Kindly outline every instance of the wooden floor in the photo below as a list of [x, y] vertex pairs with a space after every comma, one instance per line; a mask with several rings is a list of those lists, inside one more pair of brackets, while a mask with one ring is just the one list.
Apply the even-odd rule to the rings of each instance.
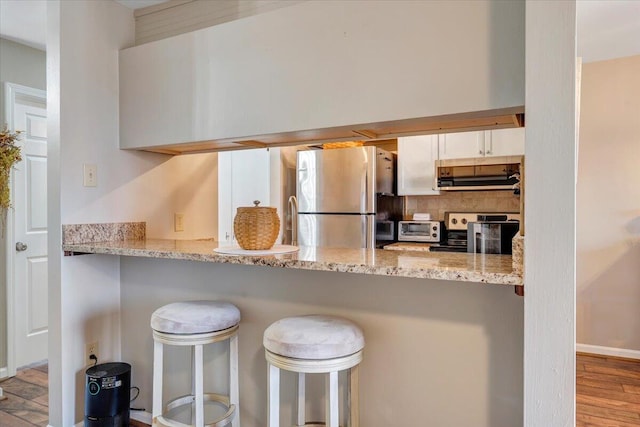
[[640, 427], [640, 360], [624, 359], [578, 353], [577, 358], [576, 387], [576, 410], [577, 414], [576, 427]]
[[[640, 360], [624, 359], [579, 353], [577, 357], [576, 388], [576, 427], [640, 427]], [[15, 377], [0, 382], [7, 399], [0, 401], [0, 427], [46, 427], [48, 419], [48, 394], [47, 363], [20, 370]], [[132, 421], [132, 426], [144, 426], [144, 424]]]
[[16, 376], [0, 382], [3, 392], [7, 399], [0, 401], [0, 427], [31, 427], [35, 426], [46, 427], [48, 423], [48, 366], [46, 362], [18, 371]]

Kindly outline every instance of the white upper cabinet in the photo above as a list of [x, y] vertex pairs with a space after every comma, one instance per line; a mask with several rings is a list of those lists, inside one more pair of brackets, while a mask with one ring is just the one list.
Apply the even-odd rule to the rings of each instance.
[[524, 155], [524, 128], [499, 129], [493, 130], [443, 134], [439, 135], [439, 153], [440, 159], [450, 159], [499, 156]]
[[435, 161], [438, 160], [438, 135], [426, 135], [420, 136], [402, 137], [398, 138], [397, 181], [397, 191], [398, 195], [430, 195], [439, 194], [439, 190], [435, 190]]
[[488, 156], [501, 156], [524, 155], [525, 151], [525, 130], [524, 126], [519, 128], [501, 129], [486, 131], [485, 136], [485, 154]]
[[463, 158], [480, 157], [484, 156], [485, 150], [485, 131], [475, 131], [473, 132], [452, 133], [439, 135], [439, 147], [440, 159], [452, 159]]
[[234, 146], [230, 140], [256, 146], [261, 142], [279, 143], [259, 136], [285, 134], [291, 140], [314, 140], [313, 130], [332, 128], [345, 129], [329, 136], [338, 138], [353, 137], [351, 128], [364, 130], [366, 134], [385, 134], [372, 123], [391, 122], [410, 131], [411, 122], [403, 124], [402, 120], [487, 111], [508, 114], [524, 105], [524, 2], [484, 1], [459, 2], [399, 1], [339, 1], [310, 0], [269, 12], [123, 50], [120, 54], [120, 148], [150, 149], [190, 144], [189, 150], [208, 149], [207, 142], [215, 141], [222, 148]]

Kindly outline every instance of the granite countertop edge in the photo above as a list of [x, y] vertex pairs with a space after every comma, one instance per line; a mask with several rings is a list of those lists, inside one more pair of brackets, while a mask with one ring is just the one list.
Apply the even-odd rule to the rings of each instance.
[[[523, 278], [509, 267], [501, 266], [493, 269], [499, 271], [487, 271], [480, 268], [447, 264], [448, 257], [427, 252], [413, 252], [405, 261], [427, 262], [438, 260], [435, 266], [401, 266], [403, 251], [370, 250], [323, 248], [318, 250], [327, 252], [318, 255], [313, 251], [317, 259], [297, 259], [306, 256], [303, 251], [294, 253], [262, 256], [252, 255], [226, 255], [212, 252], [217, 245], [212, 241], [197, 241], [158, 239], [147, 240], [134, 240], [63, 244], [62, 250], [67, 254], [96, 254], [196, 261], [205, 262], [265, 266], [269, 267], [379, 275], [393, 277], [401, 277], [457, 281], [490, 284], [523, 286]], [[476, 255], [483, 266], [485, 261], [501, 255]], [[349, 256], [355, 256], [364, 259], [348, 260]], [[454, 255], [459, 262], [466, 259]], [[458, 254], [463, 256], [472, 257], [475, 255]]]

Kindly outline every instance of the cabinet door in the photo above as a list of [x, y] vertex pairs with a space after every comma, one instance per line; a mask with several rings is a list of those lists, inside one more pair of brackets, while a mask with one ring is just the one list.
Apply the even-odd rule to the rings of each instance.
[[439, 191], [435, 190], [435, 162], [438, 158], [438, 135], [426, 135], [422, 136], [402, 137], [398, 138], [397, 181], [398, 191], [398, 195], [428, 195], [439, 194]]
[[522, 155], [524, 154], [525, 146], [525, 130], [522, 126], [521, 128], [499, 129], [487, 131], [486, 152], [486, 156], [499, 156]]
[[440, 159], [452, 159], [478, 157], [484, 157], [484, 146], [485, 136], [483, 131], [474, 131], [472, 132], [451, 133], [439, 135], [439, 153]]
[[266, 206], [270, 205], [270, 158], [268, 149], [254, 149], [250, 150], [219, 152], [218, 157], [218, 239], [222, 244], [235, 242], [233, 230], [233, 221], [238, 207], [245, 206], [253, 206], [253, 200], [260, 200], [262, 205]]

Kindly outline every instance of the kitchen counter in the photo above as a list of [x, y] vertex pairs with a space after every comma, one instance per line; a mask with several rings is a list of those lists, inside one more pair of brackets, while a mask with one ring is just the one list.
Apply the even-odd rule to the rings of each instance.
[[431, 243], [409, 242], [397, 242], [387, 245], [382, 248], [386, 250], [403, 251], [429, 252]]
[[[431, 417], [436, 425], [482, 425], [517, 425], [522, 416], [523, 300], [514, 290], [524, 290], [521, 277], [513, 274], [509, 256], [455, 254], [400, 251], [303, 248], [297, 253], [267, 256], [228, 256], [215, 253], [215, 240], [163, 240], [146, 238], [145, 223], [63, 224], [63, 248], [67, 251], [113, 255], [69, 256], [62, 260], [66, 292], [81, 296], [85, 313], [81, 319], [73, 311], [65, 314], [80, 333], [101, 328], [105, 331], [99, 338], [101, 347], [121, 349], [120, 359], [135, 365], [131, 381], [141, 388], [139, 399], [140, 407], [152, 407], [153, 340], [148, 320], [156, 309], [171, 302], [193, 300], [223, 300], [235, 304], [243, 314], [239, 341], [240, 387], [245, 427], [258, 427], [267, 416], [264, 392], [267, 378], [262, 337], [265, 329], [276, 320], [295, 315], [325, 314], [349, 318], [363, 329], [366, 337], [366, 359], [360, 368], [368, 386], [360, 390], [361, 405], [371, 408], [384, 401], [387, 408], [404, 408], [399, 425], [398, 413], [362, 412], [362, 421], [372, 426], [409, 425], [414, 421]], [[176, 371], [167, 385], [167, 393], [179, 395], [190, 382], [189, 372]], [[224, 346], [210, 346], [211, 358], [224, 357], [226, 350]], [[310, 400], [322, 401], [322, 390], [312, 387], [307, 390]], [[310, 407], [309, 419], [323, 418], [322, 407]], [[228, 381], [221, 376], [213, 380], [212, 387], [226, 389]], [[182, 363], [182, 355], [167, 352], [167, 363]], [[283, 407], [282, 417], [293, 420], [292, 408]], [[460, 401], [465, 402], [465, 411], [456, 411]], [[113, 333], [113, 322], [123, 326]], [[72, 271], [87, 271], [79, 278]], [[507, 286], [478, 283], [512, 284]], [[389, 389], [403, 392], [388, 394]]]
[[298, 252], [285, 254], [264, 256], [246, 255], [225, 255], [212, 252], [219, 245], [212, 240], [129, 239], [131, 240], [63, 244], [63, 250], [69, 254], [89, 253], [152, 258], [187, 260], [216, 263], [225, 263], [311, 270], [343, 272], [389, 276], [448, 280], [522, 286], [522, 277], [513, 271], [512, 257], [508, 255], [493, 255], [454, 253], [440, 253], [360, 249], [301, 247]]

